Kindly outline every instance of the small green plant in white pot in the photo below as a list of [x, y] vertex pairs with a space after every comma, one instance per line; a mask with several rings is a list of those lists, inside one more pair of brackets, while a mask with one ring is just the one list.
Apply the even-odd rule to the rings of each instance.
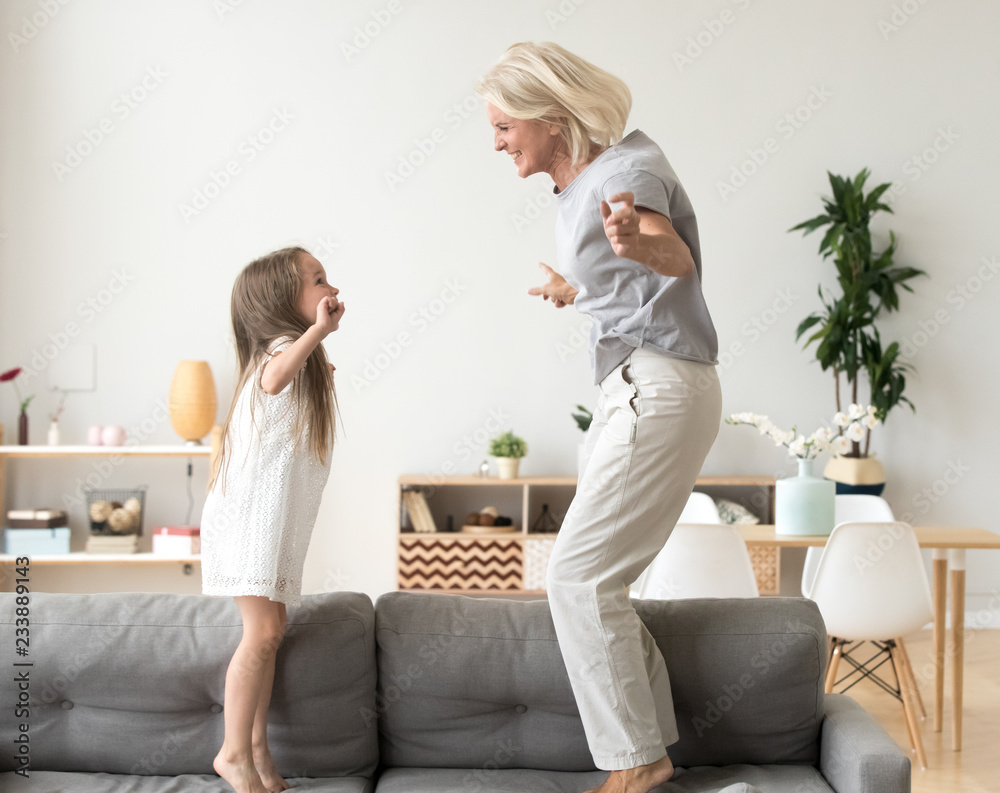
[[527, 454], [527, 443], [511, 431], [507, 431], [490, 442], [489, 454], [497, 459], [500, 479], [510, 479], [518, 477], [519, 460]]

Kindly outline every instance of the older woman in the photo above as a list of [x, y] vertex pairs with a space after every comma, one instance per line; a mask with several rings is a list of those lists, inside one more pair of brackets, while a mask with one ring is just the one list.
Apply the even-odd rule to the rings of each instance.
[[556, 233], [559, 272], [542, 264], [548, 282], [528, 291], [561, 307], [569, 304], [592, 318], [590, 357], [600, 394], [588, 434], [576, 494], [557, 537], [547, 572], [547, 590], [554, 626], [596, 766], [612, 771], [599, 793], [643, 793], [669, 779], [674, 770], [665, 748], [679, 739], [664, 657], [630, 603], [627, 590], [664, 546], [686, 503], [721, 424], [721, 393], [717, 373], [717, 336], [701, 290], [702, 273], [697, 225], [691, 203], [661, 149], [639, 129], [623, 135], [632, 97], [624, 82], [553, 43], [520, 43], [510, 47], [477, 87], [494, 130], [495, 149], [509, 155], [520, 178], [543, 172], [552, 178], [559, 212]]

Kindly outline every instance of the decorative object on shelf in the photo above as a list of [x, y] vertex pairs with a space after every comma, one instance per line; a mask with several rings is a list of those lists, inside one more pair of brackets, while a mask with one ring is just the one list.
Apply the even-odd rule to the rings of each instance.
[[58, 421], [60, 416], [64, 411], [65, 399], [68, 392], [66, 389], [59, 389], [54, 387], [52, 390], [57, 390], [61, 392], [59, 403], [55, 412], [49, 414], [50, 422], [47, 438], [48, 445], [57, 446], [60, 444], [60, 435]]
[[483, 478], [489, 477], [490, 473], [490, 469], [489, 465], [488, 460], [484, 460], [481, 464], [479, 468], [479, 476]]
[[108, 446], [119, 446], [124, 445], [127, 435], [126, 430], [122, 427], [118, 425], [105, 425], [101, 431], [101, 445]]
[[88, 428], [87, 437], [87, 441], [88, 445], [98, 446], [102, 445], [102, 437], [103, 425], [93, 425]]
[[14, 387], [18, 398], [20, 414], [19, 417], [19, 445], [28, 445], [28, 432], [29, 426], [27, 412], [27, 408], [35, 395], [30, 395], [26, 398], [22, 398], [16, 380], [22, 371], [22, 367], [17, 367], [0, 374], [0, 382], [11, 382]]
[[163, 526], [154, 529], [152, 535], [152, 553], [183, 556], [200, 554], [201, 549], [200, 534], [200, 527], [184, 526]]
[[531, 526], [531, 533], [554, 533], [558, 531], [560, 526], [549, 510], [548, 504], [543, 504], [541, 513]]
[[760, 524], [760, 519], [755, 514], [739, 503], [726, 499], [716, 499], [716, 505], [722, 523], [729, 525]]
[[171, 385], [168, 400], [168, 410], [174, 430], [183, 438], [188, 445], [201, 445], [201, 439], [210, 432], [215, 422], [217, 409], [217, 401], [215, 385], [211, 370], [207, 361], [192, 361], [186, 360], [180, 362], [175, 371]]
[[511, 430], [490, 441], [489, 454], [496, 458], [499, 471], [499, 478], [504, 479], [517, 479], [520, 459], [526, 455], [528, 450], [527, 443], [521, 438], [515, 435]]
[[37, 509], [13, 510], [7, 510], [7, 525], [12, 528], [51, 528], [67, 526], [68, 514], [65, 510], [46, 507]]
[[101, 489], [91, 488], [84, 489], [92, 536], [141, 535], [147, 484], [134, 488]]
[[835, 526], [835, 483], [831, 480], [813, 476], [813, 458], [798, 458], [799, 471], [797, 476], [776, 480], [775, 518], [775, 533], [786, 535], [829, 535]]
[[4, 528], [4, 553], [17, 556], [30, 556], [40, 554], [65, 554], [70, 552], [70, 543], [71, 531], [69, 527], [62, 526], [50, 528]]
[[468, 513], [463, 521], [462, 532], [474, 534], [490, 533], [495, 532], [499, 533], [514, 532], [517, 528], [510, 517], [500, 515], [496, 507], [488, 506], [477, 512]]
[[844, 436], [836, 437], [829, 427], [821, 426], [807, 438], [797, 433], [795, 425], [790, 431], [783, 431], [771, 422], [767, 416], [750, 413], [738, 413], [726, 418], [726, 423], [734, 425], [743, 424], [756, 427], [762, 435], [766, 435], [777, 445], [787, 447], [790, 455], [798, 458], [799, 471], [797, 476], [778, 480], [776, 484], [775, 505], [775, 532], [779, 534], [806, 535], [828, 535], [834, 529], [834, 509], [836, 486], [832, 480], [815, 477], [812, 471], [814, 458], [833, 446], [840, 449], [848, 441]]
[[[895, 233], [889, 230], [890, 244], [880, 253], [873, 252], [869, 223], [878, 211], [893, 212], [892, 208], [878, 199], [893, 183], [878, 184], [866, 197], [862, 189], [870, 171], [862, 169], [853, 180], [828, 173], [834, 198], [823, 197], [826, 213], [794, 226], [789, 232], [802, 230], [806, 235], [821, 227], [830, 226], [818, 247], [824, 259], [833, 256], [841, 296], [824, 299], [822, 285], [818, 290], [825, 309], [812, 314], [799, 324], [796, 335], [797, 340], [815, 324], [820, 326], [805, 342], [805, 348], [817, 340], [816, 356], [824, 372], [832, 367], [835, 383], [836, 411], [841, 414], [840, 379], [844, 373], [851, 392], [851, 402], [857, 405], [859, 376], [863, 370], [869, 382], [871, 404], [875, 406], [878, 420], [885, 422], [889, 410], [904, 401], [915, 411], [914, 405], [903, 395], [906, 373], [914, 367], [900, 359], [900, 344], [894, 341], [884, 349], [875, 322], [883, 310], [888, 314], [900, 307], [896, 286], [913, 292], [906, 281], [927, 272], [910, 266], [894, 266]], [[869, 457], [870, 435], [863, 451], [857, 439], [827, 465], [826, 476], [837, 481], [836, 493], [879, 493], [885, 485], [879, 462], [852, 472], [842, 459], [864, 459]]]

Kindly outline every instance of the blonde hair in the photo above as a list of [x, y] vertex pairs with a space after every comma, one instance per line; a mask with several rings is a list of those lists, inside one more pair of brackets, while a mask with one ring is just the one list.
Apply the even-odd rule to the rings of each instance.
[[622, 139], [632, 103], [631, 93], [624, 81], [551, 42], [512, 44], [477, 86], [474, 92], [512, 118], [540, 121], [561, 126], [561, 134], [574, 164], [588, 161], [594, 146], [604, 149]]
[[[246, 383], [253, 377], [268, 354], [269, 346], [280, 337], [289, 336], [297, 340], [311, 325], [298, 311], [297, 302], [304, 282], [299, 259], [309, 252], [298, 246], [278, 250], [252, 261], [237, 276], [231, 295], [231, 319], [238, 359], [238, 377], [234, 395], [222, 431], [222, 442], [213, 464], [207, 491], [211, 490], [221, 476], [224, 492], [229, 460], [232, 450], [230, 431], [235, 408]], [[291, 398], [296, 414], [293, 436], [297, 447], [302, 440], [304, 425], [308, 420], [310, 448], [322, 465], [332, 450], [336, 429], [335, 412], [337, 405], [334, 385], [323, 345], [319, 343], [310, 354], [305, 365], [296, 375], [292, 383]], [[250, 399], [251, 426], [256, 426], [253, 420], [255, 399]]]

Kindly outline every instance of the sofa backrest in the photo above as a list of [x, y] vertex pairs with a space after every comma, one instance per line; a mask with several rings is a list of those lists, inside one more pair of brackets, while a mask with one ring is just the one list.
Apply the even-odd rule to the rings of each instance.
[[[379, 718], [380, 762], [389, 767], [527, 768], [578, 771], [595, 769], [560, 651], [546, 600], [523, 601], [431, 593], [395, 592], [380, 595], [375, 604], [379, 675], [376, 708]], [[669, 671], [680, 740], [668, 749], [672, 761], [679, 766], [778, 763], [816, 763], [823, 708], [827, 634], [815, 603], [803, 598], [758, 598], [748, 599], [631, 600], [657, 643]]]
[[[4, 641], [0, 643], [0, 665], [5, 670], [0, 683], [0, 741], [8, 749], [0, 753], [0, 771], [16, 770], [18, 724], [29, 724], [27, 746], [33, 770], [162, 775], [213, 774], [212, 762], [224, 737], [223, 699], [226, 670], [243, 633], [240, 614], [233, 599], [194, 595], [127, 593], [97, 594], [33, 593], [28, 611], [30, 645], [27, 656], [15, 656], [14, 628], [18, 615], [14, 594], [0, 593], [0, 619]], [[375, 706], [374, 613], [370, 597], [355, 592], [303, 596], [301, 606], [288, 610], [289, 622], [277, 655], [269, 723], [269, 744], [279, 772], [293, 777], [372, 776], [377, 766], [377, 732], [361, 715]], [[13, 708], [20, 695], [13, 673], [27, 672], [27, 717]]]

